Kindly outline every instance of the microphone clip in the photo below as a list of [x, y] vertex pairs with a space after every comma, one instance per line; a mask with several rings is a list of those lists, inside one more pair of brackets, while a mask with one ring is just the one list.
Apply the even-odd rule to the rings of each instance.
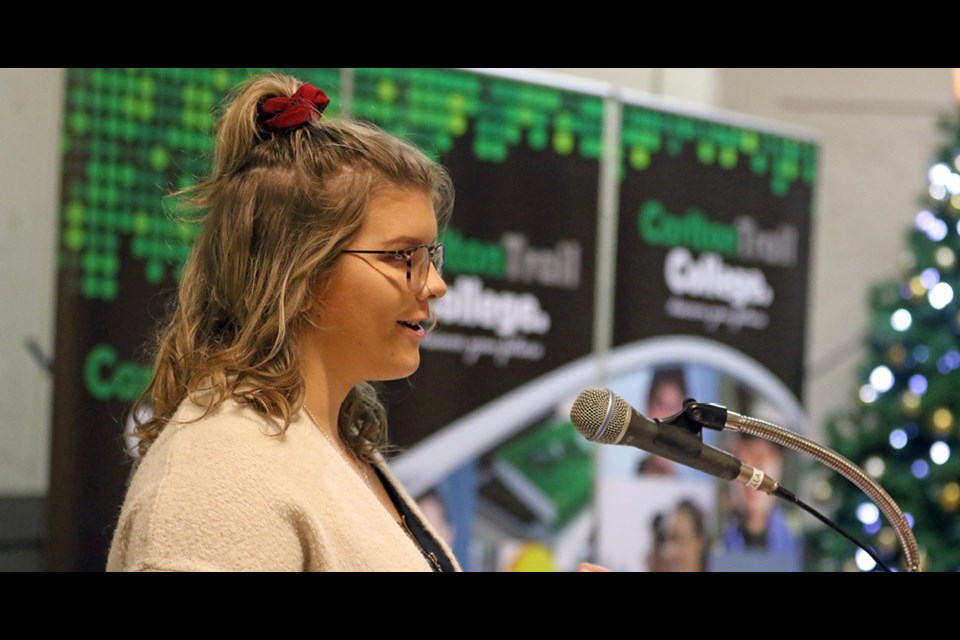
[[679, 412], [669, 417], [656, 420], [662, 424], [670, 424], [683, 429], [693, 434], [698, 438], [702, 439], [702, 428], [706, 427], [720, 432], [725, 428], [727, 419], [727, 408], [720, 405], [709, 403], [701, 403], [692, 398], [684, 399], [683, 407]]

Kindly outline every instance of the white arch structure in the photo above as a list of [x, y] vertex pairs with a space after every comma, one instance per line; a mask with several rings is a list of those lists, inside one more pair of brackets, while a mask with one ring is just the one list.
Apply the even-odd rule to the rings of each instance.
[[649, 368], [670, 363], [684, 363], [706, 365], [733, 376], [766, 398], [783, 412], [786, 428], [800, 432], [805, 431], [808, 418], [799, 401], [784, 383], [757, 361], [727, 345], [699, 336], [677, 335], [649, 338], [612, 349], [603, 357], [590, 354], [536, 378], [472, 411], [410, 448], [391, 463], [391, 468], [413, 495], [429, 489], [463, 464], [480, 456], [561, 404], [572, 400], [583, 388], [608, 384], [620, 376], [641, 368]]

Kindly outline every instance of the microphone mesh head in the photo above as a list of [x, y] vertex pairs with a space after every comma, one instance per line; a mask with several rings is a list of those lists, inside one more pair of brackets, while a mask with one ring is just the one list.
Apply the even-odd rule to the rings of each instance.
[[603, 444], [616, 444], [622, 437], [629, 413], [629, 407], [624, 400], [607, 389], [597, 388], [590, 388], [581, 392], [575, 401], [570, 413], [571, 420], [579, 432], [589, 440]]

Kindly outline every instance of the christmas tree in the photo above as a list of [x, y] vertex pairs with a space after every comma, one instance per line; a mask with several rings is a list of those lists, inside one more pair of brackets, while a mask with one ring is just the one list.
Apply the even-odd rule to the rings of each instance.
[[[950, 143], [940, 150], [928, 173], [929, 185], [908, 236], [902, 279], [874, 285], [870, 294], [871, 321], [868, 330], [868, 353], [860, 369], [857, 408], [834, 416], [827, 422], [828, 445], [866, 470], [890, 495], [907, 515], [920, 548], [923, 571], [960, 571], [960, 432], [956, 423], [960, 416], [960, 273], [960, 122], [943, 122]], [[891, 525], [863, 493], [843, 477], [835, 475], [813, 492], [836, 506], [834, 520], [855, 537], [871, 546], [887, 565], [903, 569], [900, 542]], [[832, 531], [819, 531], [811, 537], [811, 546], [820, 552], [812, 567], [821, 570], [875, 570], [874, 560]]]

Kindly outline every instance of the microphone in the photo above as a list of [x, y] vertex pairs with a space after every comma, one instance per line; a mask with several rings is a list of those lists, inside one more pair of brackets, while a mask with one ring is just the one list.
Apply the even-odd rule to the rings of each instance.
[[579, 432], [590, 441], [602, 444], [615, 444], [632, 446], [726, 480], [736, 480], [750, 488], [772, 494], [780, 488], [778, 481], [726, 452], [702, 443], [699, 427], [693, 430], [657, 419], [652, 420], [635, 411], [621, 398], [608, 389], [590, 388], [581, 392], [574, 403], [570, 413], [571, 420]]

